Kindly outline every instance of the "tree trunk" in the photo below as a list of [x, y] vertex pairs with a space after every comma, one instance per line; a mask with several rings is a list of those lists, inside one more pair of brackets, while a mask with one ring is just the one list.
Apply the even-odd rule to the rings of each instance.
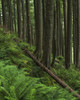
[[80, 38], [80, 0], [77, 0], [77, 44], [76, 57], [76, 64], [78, 68], [79, 66], [79, 61], [80, 63], [79, 57], [80, 49], [79, 51]]
[[80, 95], [77, 93], [69, 86], [63, 81], [52, 72], [45, 66], [39, 61], [36, 59], [37, 58], [33, 56], [28, 50], [24, 48], [24, 50], [23, 48], [24, 52], [28, 54], [40, 67], [46, 72], [58, 83], [64, 88], [67, 88], [69, 92], [70, 92], [76, 97], [77, 97], [78, 100], [80, 100]]
[[72, 0], [69, 0], [67, 1], [68, 3], [67, 7], [68, 5], [67, 14], [67, 30], [66, 39], [66, 43], [65, 47], [66, 45], [65, 50], [66, 48], [65, 57], [65, 67], [68, 69], [70, 67], [70, 63], [71, 57], [70, 59], [71, 55], [71, 41], [72, 27]]
[[44, 47], [43, 54], [43, 61], [45, 62], [43, 62], [49, 69], [50, 67], [50, 63], [51, 59], [50, 61], [51, 57], [51, 53], [52, 45], [52, 40], [53, 26], [53, 12], [54, 0], [46, 0], [46, 15], [45, 28], [45, 35], [44, 40], [43, 38], [45, 49]]
[[12, 31], [13, 31], [13, 24], [12, 13], [12, 9], [11, 0], [8, 0], [8, 3], [9, 7], [8, 5], [9, 13], [9, 30]]
[[27, 42], [26, 41], [26, 37], [27, 39], [26, 34], [26, 21], [25, 8], [25, 4], [24, 0], [22, 0], [22, 12], [23, 24], [23, 41]]
[[7, 28], [6, 17], [6, 9], [5, 4], [5, 0], [1, 0], [2, 4], [2, 11], [3, 21], [3, 25], [6, 29]]
[[80, 67], [80, 0], [78, 0], [78, 21], [79, 33], [79, 63], [78, 67]]
[[35, 7], [36, 5], [35, 9], [35, 13], [36, 11], [35, 16], [35, 24], [36, 38], [36, 48], [35, 52], [37, 57], [40, 58], [42, 57], [42, 32], [43, 34], [42, 27], [42, 1], [40, 0], [35, 0], [36, 4]]
[[17, 0], [17, 18], [18, 30], [18, 35], [22, 40], [22, 30], [21, 17], [21, 0]]
[[13, 0], [13, 4], [14, 14], [14, 31], [16, 32], [17, 31], [16, 26], [16, 8], [15, 4], [16, 6], [16, 2], [17, 1]]
[[65, 42], [64, 40], [65, 44], [65, 51], [64, 56], [66, 52], [67, 52], [66, 47], [66, 41], [67, 29], [67, 0], [63, 0], [63, 5], [64, 17], [64, 32]]
[[42, 0], [42, 9], [43, 15], [42, 13], [43, 17], [43, 36], [42, 47], [44, 51], [45, 48], [44, 42], [45, 34], [45, 25], [46, 13], [46, 0]]
[[26, 9], [27, 21], [27, 26], [28, 38], [28, 42], [31, 46], [31, 25], [30, 12], [30, 1], [28, 0], [26, 0]]
[[53, 19], [54, 17], [53, 22], [53, 33], [52, 46], [52, 51], [53, 57], [52, 64], [51, 64], [54, 68], [54, 64], [56, 55], [56, 41], [55, 37], [56, 33], [56, 11], [54, 6], [54, 12]]

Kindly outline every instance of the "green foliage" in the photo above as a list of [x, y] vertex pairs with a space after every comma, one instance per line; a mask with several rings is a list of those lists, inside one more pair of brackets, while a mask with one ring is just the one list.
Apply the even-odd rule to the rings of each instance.
[[[26, 74], [28, 73], [24, 71], [26, 70], [24, 69], [20, 69], [22, 70], [17, 69], [17, 67], [12, 65], [5, 65], [5, 63], [1, 62], [0, 63], [0, 98], [4, 98], [0, 100], [6, 100], [4, 99], [9, 100], [42, 100], [40, 99], [45, 100], [54, 100], [52, 99], [58, 100], [62, 98], [65, 100], [69, 100], [70, 97], [70, 100], [77, 100], [74, 97], [65, 90], [60, 88], [61, 87], [55, 87], [57, 86], [51, 87], [47, 87], [47, 86], [40, 83], [38, 78], [34, 78], [27, 76], [29, 75], [25, 76], [25, 72]], [[68, 94], [68, 98], [67, 96]]]
[[[9, 34], [9, 32], [6, 33], [6, 34], [0, 29], [0, 62], [0, 100], [42, 100], [40, 99], [45, 100], [77, 100], [72, 96], [73, 95], [67, 92], [69, 91], [62, 89], [57, 85], [55, 85], [55, 81], [53, 80], [52, 79], [48, 74], [44, 73], [42, 69], [35, 64], [34, 61], [25, 54], [24, 53], [21, 49], [21, 48], [26, 47], [28, 49], [32, 52], [34, 51], [35, 47], [33, 46], [32, 48], [27, 44], [23, 42], [19, 39], [17, 38], [16, 34]], [[20, 68], [22, 69], [17, 69]], [[68, 98], [67, 96], [68, 94]], [[52, 85], [54, 86], [51, 86]]]
[[64, 57], [60, 56], [58, 56], [57, 58], [56, 56], [55, 62], [55, 66], [60, 67], [58, 68], [64, 67], [64, 61], [65, 63]]
[[59, 61], [59, 63], [55, 63], [55, 69], [52, 69], [55, 73], [69, 85], [74, 89], [77, 91], [80, 91], [80, 73], [79, 69], [76, 68], [75, 65], [71, 65], [70, 68], [71, 69], [66, 70], [68, 69], [65, 69], [63, 65], [65, 64], [61, 62], [63, 62], [64, 61]]

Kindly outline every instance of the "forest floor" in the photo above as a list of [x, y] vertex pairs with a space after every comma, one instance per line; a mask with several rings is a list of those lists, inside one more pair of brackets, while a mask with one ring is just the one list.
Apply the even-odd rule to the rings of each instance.
[[[77, 98], [73, 97], [72, 94], [67, 91], [67, 89], [64, 89], [58, 85], [55, 81], [36, 64], [27, 54], [26, 55], [22, 49], [23, 47], [27, 48], [30, 52], [32, 52], [36, 49], [35, 48], [34, 46], [30, 47], [30, 45], [24, 42], [17, 37], [16, 33], [9, 34], [11, 33], [7, 32], [4, 32], [2, 28], [0, 30], [0, 100], [42, 100], [77, 100]], [[68, 70], [67, 71], [64, 67], [64, 58], [61, 56], [60, 56], [55, 59], [59, 62], [55, 62], [55, 68], [51, 68], [51, 70], [63, 80], [70, 86], [79, 93], [80, 89], [80, 73], [79, 69], [78, 69], [73, 65], [70, 66], [72, 67]]]

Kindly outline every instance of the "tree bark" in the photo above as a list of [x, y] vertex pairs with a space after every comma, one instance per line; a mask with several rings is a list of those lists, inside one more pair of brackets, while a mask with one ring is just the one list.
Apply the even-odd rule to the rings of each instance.
[[11, 0], [8, 0], [7, 2], [8, 4], [8, 8], [9, 16], [8, 20], [9, 18], [9, 30], [12, 31], [13, 31], [13, 24], [12, 13], [12, 9]]
[[67, 14], [67, 29], [66, 40], [66, 44], [65, 47], [66, 45], [65, 50], [66, 48], [65, 57], [65, 67], [68, 69], [70, 67], [71, 55], [71, 41], [72, 27], [72, 0], [69, 0], [67, 1], [68, 3], [67, 7], [68, 5], [67, 9], [68, 7]]
[[54, 65], [56, 54], [56, 41], [55, 37], [56, 33], [56, 11], [54, 6], [54, 10], [53, 21], [53, 32], [52, 45], [52, 50], [53, 58], [51, 66], [55, 67], [54, 66]]
[[65, 50], [64, 56], [67, 51], [66, 48], [66, 41], [67, 29], [67, 0], [63, 0], [63, 6], [64, 18], [64, 32], [65, 42], [64, 40], [65, 44], [65, 48], [64, 46]]
[[27, 22], [27, 28], [28, 38], [28, 42], [31, 46], [32, 43], [31, 42], [31, 25], [30, 12], [30, 1], [28, 0], [26, 0], [26, 10]]
[[79, 30], [79, 68], [80, 66], [80, 0], [78, 0], [78, 6], [79, 12], [78, 19], [79, 21], [78, 20]]
[[2, 11], [3, 21], [3, 25], [6, 29], [7, 28], [6, 15], [6, 11], [5, 4], [5, 0], [1, 0], [2, 4]]
[[43, 40], [45, 48], [43, 50], [43, 61], [45, 62], [43, 62], [49, 69], [50, 67], [50, 63], [51, 59], [50, 61], [51, 57], [51, 53], [52, 45], [52, 40], [53, 26], [53, 12], [54, 0], [46, 0], [46, 15], [45, 28], [45, 36]]
[[42, 37], [43, 33], [42, 26], [43, 25], [42, 22], [42, 1], [40, 0], [35, 0], [36, 4], [35, 7], [36, 5], [35, 9], [35, 13], [36, 11], [35, 16], [35, 24], [36, 38], [36, 48], [35, 53], [38, 58], [41, 58], [42, 56]]
[[21, 0], [17, 0], [17, 18], [18, 30], [18, 35], [22, 40], [22, 30], [21, 17]]
[[16, 2], [17, 1], [13, 0], [13, 4], [14, 14], [14, 29], [15, 33], [17, 30], [16, 25], [17, 27], [16, 22]]
[[26, 1], [22, 0], [22, 12], [23, 24], [23, 41], [27, 42], [26, 41], [26, 37], [27, 39], [26, 32], [26, 21], [25, 8], [25, 2]]

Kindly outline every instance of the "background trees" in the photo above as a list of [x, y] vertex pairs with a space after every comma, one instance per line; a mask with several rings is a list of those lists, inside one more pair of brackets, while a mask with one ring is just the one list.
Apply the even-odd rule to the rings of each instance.
[[65, 59], [65, 68], [69, 68], [72, 63], [79, 67], [79, 62], [80, 56], [79, 58], [80, 50], [80, 38], [79, 40], [80, 34], [80, 9], [79, 0], [38, 0], [40, 1], [34, 0], [11, 0], [5, 1], [7, 0], [1, 0], [1, 7], [2, 9], [0, 11], [0, 24], [7, 28], [7, 30], [13, 31], [17, 32], [19, 37], [24, 41], [30, 43], [28, 44], [32, 45], [34, 44], [36, 48], [35, 53], [36, 56], [49, 68], [50, 68], [52, 62], [54, 66], [55, 59], [56, 57], [63, 56]]

